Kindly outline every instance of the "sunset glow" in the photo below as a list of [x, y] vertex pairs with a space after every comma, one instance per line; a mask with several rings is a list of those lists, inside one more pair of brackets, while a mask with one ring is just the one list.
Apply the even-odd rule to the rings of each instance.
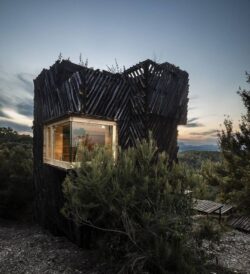
[[146, 59], [152, 59], [158, 63], [169, 62], [188, 72], [189, 80], [188, 125], [179, 127], [179, 142], [217, 144], [217, 130], [221, 128], [226, 115], [230, 115], [236, 125], [241, 116], [243, 108], [242, 102], [236, 92], [240, 85], [243, 89], [246, 85], [245, 71], [250, 70], [250, 39], [249, 32], [250, 2], [245, 0], [198, 1], [194, 0], [186, 1], [115, 1], [111, 0], [103, 1], [59, 1], [43, 1], [37, 2], [16, 1], [1, 1], [0, 8], [0, 29], [1, 33], [0, 56], [0, 126], [9, 126], [21, 132], [31, 132], [33, 116], [33, 81], [44, 68], [49, 68], [57, 59], [61, 51], [63, 59], [69, 59], [78, 65], [80, 53], [83, 61], [88, 60], [89, 67], [102, 70], [107, 70], [107, 66], [112, 66], [116, 60], [120, 67], [127, 67]]

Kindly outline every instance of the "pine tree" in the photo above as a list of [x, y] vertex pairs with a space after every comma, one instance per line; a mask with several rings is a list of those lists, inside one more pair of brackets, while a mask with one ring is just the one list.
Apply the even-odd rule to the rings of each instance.
[[[82, 161], [81, 166], [69, 175], [63, 183], [63, 191], [66, 202], [62, 210], [63, 215], [78, 224], [92, 229], [93, 235], [92, 244], [97, 245], [97, 249], [102, 250], [102, 255], [115, 263], [120, 262], [120, 273], [163, 273], [197, 273], [195, 269], [197, 265], [202, 265], [194, 243], [191, 213], [192, 213], [192, 200], [189, 195], [185, 195], [185, 191], [189, 186], [190, 175], [188, 170], [179, 165], [174, 164], [170, 169], [168, 155], [159, 152], [153, 139], [138, 141], [136, 146], [127, 150], [120, 150], [115, 161], [109, 150], [101, 147], [94, 147], [93, 150], [84, 149], [82, 153]], [[87, 239], [91, 242], [91, 236]]]
[[10, 128], [0, 128], [0, 217], [13, 218], [20, 218], [25, 211], [32, 208], [32, 199], [33, 195], [32, 190], [32, 171], [33, 167], [32, 150], [32, 138], [29, 136], [23, 136], [14, 131]]
[[[221, 193], [221, 197], [224, 201], [232, 203], [238, 206], [239, 210], [250, 214], [250, 91], [239, 89], [238, 94], [240, 95], [246, 109], [246, 114], [242, 116], [238, 131], [233, 131], [233, 122], [229, 118], [224, 121], [225, 129], [219, 133], [219, 143], [223, 160], [221, 165], [215, 169], [218, 176]], [[250, 81], [250, 75], [246, 74], [248, 84]]]

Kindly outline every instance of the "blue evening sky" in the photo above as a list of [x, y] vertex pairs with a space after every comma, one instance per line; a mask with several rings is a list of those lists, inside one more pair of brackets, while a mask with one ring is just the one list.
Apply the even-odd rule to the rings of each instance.
[[216, 143], [216, 131], [224, 121], [224, 115], [229, 114], [237, 124], [241, 114], [244, 110], [240, 98], [236, 93], [239, 86], [246, 87], [244, 72], [250, 69], [250, 0], [154, 0], [115, 1], [103, 0], [48, 0], [0, 0], [0, 31], [1, 35], [0, 50], [0, 126], [10, 126], [22, 132], [30, 131], [32, 123], [32, 114], [33, 86], [32, 81], [43, 68], [47, 68], [54, 63], [61, 51], [64, 59], [70, 57], [71, 61], [79, 63], [79, 56], [81, 52], [84, 59], [88, 58], [90, 67], [105, 69], [107, 65], [113, 65], [116, 57], [119, 65], [127, 67], [149, 58], [161, 62], [171, 62], [189, 73], [190, 82], [188, 126], [179, 128], [179, 139], [187, 143]]

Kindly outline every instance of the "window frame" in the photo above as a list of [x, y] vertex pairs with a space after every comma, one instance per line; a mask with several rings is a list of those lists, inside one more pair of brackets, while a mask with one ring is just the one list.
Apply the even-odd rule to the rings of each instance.
[[[80, 166], [80, 162], [76, 162], [57, 160], [54, 157], [54, 137], [55, 127], [61, 125], [68, 123], [70, 124], [70, 142], [72, 138], [72, 125], [75, 121], [75, 123], [84, 123], [98, 125], [108, 126], [112, 126], [112, 150], [113, 156], [116, 160], [117, 154], [118, 141], [117, 126], [117, 122], [113, 121], [95, 118], [85, 117], [70, 116], [70, 117], [61, 119], [54, 122], [49, 122], [43, 125], [43, 163], [46, 164], [65, 169], [72, 169]], [[50, 139], [50, 144], [48, 143]]]

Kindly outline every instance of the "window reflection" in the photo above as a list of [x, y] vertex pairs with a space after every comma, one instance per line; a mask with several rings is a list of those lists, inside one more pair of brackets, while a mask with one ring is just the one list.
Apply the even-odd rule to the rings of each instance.
[[114, 157], [115, 157], [116, 131], [116, 126], [114, 122], [105, 125], [105, 121], [94, 120], [94, 121], [87, 119], [81, 119], [77, 118], [74, 122], [74, 118], [70, 118], [70, 119], [44, 126], [44, 136], [43, 157], [45, 162], [50, 164], [59, 166], [64, 168], [71, 167], [76, 162], [81, 162], [82, 152], [85, 149], [92, 150], [95, 145], [104, 146], [113, 151]]
[[51, 157], [51, 129], [50, 127], [46, 127], [44, 130], [44, 140], [43, 151], [43, 155], [45, 159], [50, 159]]
[[96, 124], [81, 123], [73, 122], [72, 125], [72, 161], [75, 162], [80, 161], [80, 155], [83, 149], [86, 148], [90, 150], [93, 149], [94, 145], [98, 145], [107, 146], [111, 148], [112, 146], [112, 126], [111, 126]]

